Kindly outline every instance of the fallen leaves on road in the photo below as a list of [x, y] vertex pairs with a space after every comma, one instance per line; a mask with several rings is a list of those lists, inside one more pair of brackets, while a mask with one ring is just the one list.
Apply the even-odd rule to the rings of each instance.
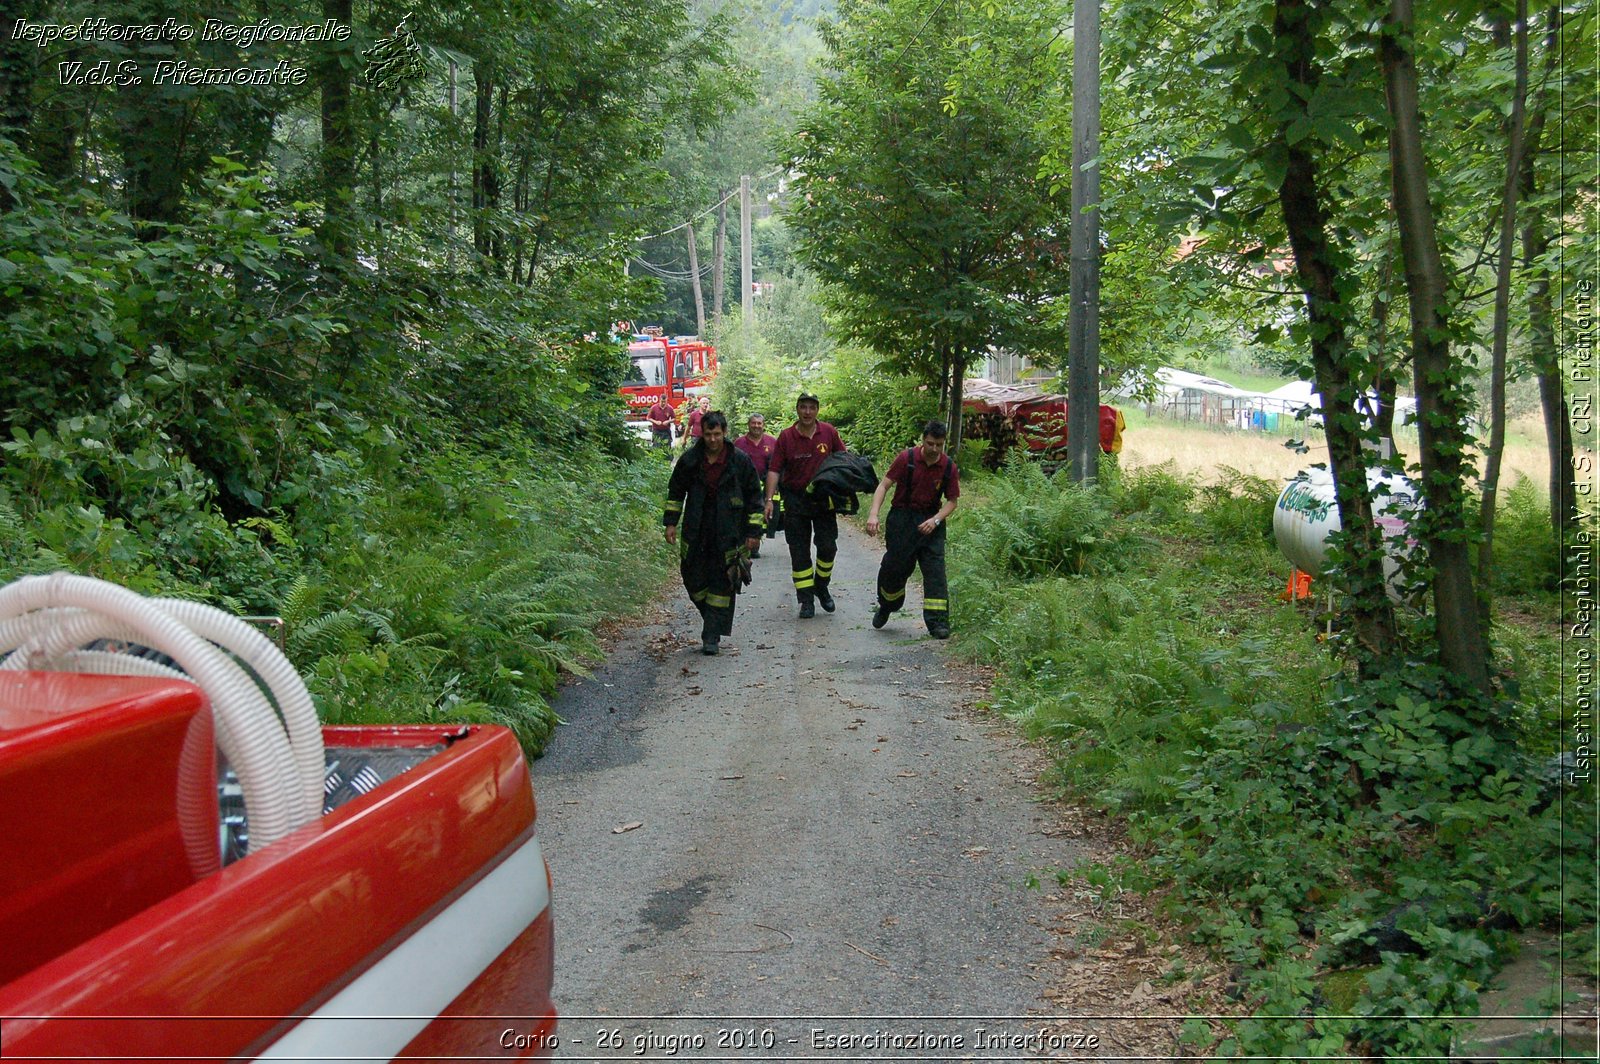
[[612, 833], [619, 834], [629, 832], [637, 829], [643, 827], [643, 822], [637, 821], [632, 821], [620, 825], [612, 829]]
[[920, 774], [914, 771], [902, 771], [897, 774], [897, 778], [911, 778], [916, 777]]
[[741, 780], [746, 777], [742, 774], [734, 774], [730, 775], [725, 775], [718, 778], [723, 781]]
[[962, 856], [972, 859], [978, 859], [990, 852], [989, 847], [983, 846], [974, 846], [962, 851]]

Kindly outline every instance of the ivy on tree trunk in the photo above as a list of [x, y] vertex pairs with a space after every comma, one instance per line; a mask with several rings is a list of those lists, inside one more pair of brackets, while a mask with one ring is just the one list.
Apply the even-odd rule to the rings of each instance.
[[[1356, 365], [1363, 361], [1350, 342], [1348, 290], [1353, 287], [1346, 259], [1331, 244], [1327, 235], [1327, 213], [1318, 183], [1316, 161], [1303, 138], [1290, 145], [1286, 132], [1291, 122], [1281, 120], [1276, 132], [1288, 160], [1278, 195], [1302, 287], [1306, 294], [1312, 363], [1319, 392], [1345, 551], [1345, 575], [1357, 641], [1366, 653], [1365, 667], [1391, 657], [1397, 646], [1397, 634], [1382, 567], [1384, 552], [1382, 538], [1374, 522], [1358, 400]], [[1319, 78], [1310, 10], [1304, 0], [1276, 0], [1273, 28], [1290, 97], [1305, 112]]]
[[1395, 207], [1410, 308], [1416, 398], [1418, 402], [1424, 512], [1414, 526], [1429, 553], [1440, 663], [1466, 686], [1486, 695], [1491, 690], [1487, 640], [1480, 617], [1469, 549], [1471, 515], [1465, 485], [1469, 413], [1464, 368], [1450, 357], [1450, 307], [1444, 268], [1430, 203], [1420, 124], [1416, 63], [1412, 54], [1414, 23], [1411, 0], [1390, 0], [1378, 46], [1391, 122], [1389, 142]]

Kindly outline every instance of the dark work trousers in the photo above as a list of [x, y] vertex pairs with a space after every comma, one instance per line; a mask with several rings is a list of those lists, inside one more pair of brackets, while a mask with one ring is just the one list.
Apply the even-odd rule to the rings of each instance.
[[924, 535], [917, 529], [921, 523], [934, 516], [936, 511], [916, 512], [898, 508], [891, 508], [885, 530], [886, 548], [878, 576], [878, 604], [892, 614], [904, 605], [907, 581], [916, 567], [920, 565], [922, 574], [924, 622], [931, 628], [941, 625], [948, 627], [948, 608], [945, 557], [946, 526], [941, 522], [931, 534]]
[[728, 562], [717, 546], [714, 536], [707, 534], [698, 543], [687, 544], [681, 560], [680, 570], [685, 587], [703, 618], [702, 640], [715, 636], [730, 636], [734, 610], [735, 589], [730, 585], [728, 577]]
[[[813, 600], [817, 590], [827, 591], [837, 552], [838, 529], [837, 514], [830, 512], [812, 514], [809, 499], [786, 492], [783, 496], [784, 516], [784, 532], [791, 556], [793, 581], [799, 600], [804, 602]], [[811, 551], [814, 538], [817, 558], [813, 564]]]

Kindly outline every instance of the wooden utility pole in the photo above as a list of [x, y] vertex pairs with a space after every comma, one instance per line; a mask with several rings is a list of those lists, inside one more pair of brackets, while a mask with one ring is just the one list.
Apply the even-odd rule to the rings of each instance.
[[696, 235], [692, 219], [686, 225], [689, 269], [696, 313], [696, 336], [704, 336], [706, 323], [704, 302], [697, 257]]
[[1074, 54], [1072, 118], [1073, 122], [1069, 293], [1068, 446], [1073, 480], [1078, 483], [1092, 483], [1097, 477], [1099, 446], [1098, 350], [1099, 346], [1099, 166], [1085, 167], [1099, 156], [1100, 96], [1099, 65], [1100, 51], [1100, 0], [1076, 0], [1073, 8]]
[[721, 323], [723, 308], [725, 281], [724, 274], [725, 256], [726, 216], [726, 195], [717, 207], [717, 222], [713, 240], [712, 290], [712, 321]]
[[753, 317], [753, 260], [751, 244], [752, 223], [751, 210], [750, 177], [744, 174], [741, 178], [740, 202], [741, 206], [741, 269], [742, 291], [741, 307], [745, 336], [748, 341], [750, 325]]

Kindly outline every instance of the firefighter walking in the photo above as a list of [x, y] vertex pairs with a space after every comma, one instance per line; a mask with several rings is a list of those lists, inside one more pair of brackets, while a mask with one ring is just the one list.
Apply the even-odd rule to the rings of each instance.
[[[771, 457], [766, 480], [765, 518], [772, 519], [773, 499], [781, 485], [785, 538], [790, 551], [793, 581], [799, 605], [799, 618], [814, 618], [817, 603], [829, 614], [836, 609], [829, 588], [837, 550], [838, 530], [837, 515], [807, 495], [805, 490], [821, 464], [829, 455], [848, 450], [833, 425], [817, 420], [821, 402], [814, 395], [802, 394], [796, 402], [797, 421], [779, 434]], [[813, 539], [815, 544], [815, 562], [812, 557]]]
[[702, 617], [702, 652], [707, 655], [719, 654], [720, 637], [731, 634], [736, 594], [749, 578], [748, 552], [757, 546], [763, 527], [761, 482], [751, 461], [726, 441], [727, 418], [719, 411], [705, 413], [698, 442], [688, 448], [671, 471], [663, 519], [666, 542], [680, 545], [680, 572], [686, 589]]
[[877, 580], [877, 609], [872, 620], [872, 627], [882, 629], [891, 615], [904, 605], [907, 581], [916, 567], [921, 567], [923, 587], [923, 619], [932, 638], [945, 639], [950, 635], [945, 558], [945, 520], [955, 510], [960, 492], [959, 473], [953, 460], [945, 453], [948, 431], [944, 422], [929, 421], [924, 428], [921, 445], [901, 451], [878, 484], [870, 506], [866, 528], [869, 535], [876, 536], [880, 529], [879, 514], [890, 485], [897, 486], [885, 531], [886, 547]]

